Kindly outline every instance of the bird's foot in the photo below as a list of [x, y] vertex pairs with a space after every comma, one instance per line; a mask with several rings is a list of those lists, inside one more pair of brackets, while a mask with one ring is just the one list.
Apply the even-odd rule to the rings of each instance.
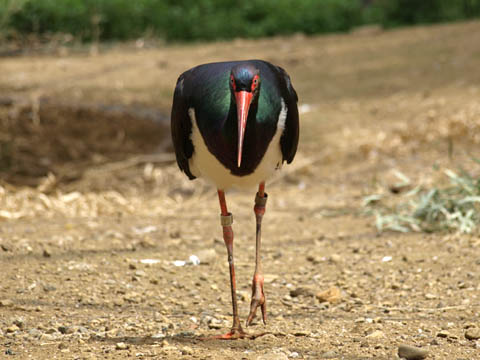
[[263, 275], [255, 274], [253, 279], [252, 286], [252, 296], [250, 308], [250, 312], [246, 322], [246, 326], [249, 326], [255, 317], [256, 313], [258, 307], [261, 307], [262, 317], [264, 323], [266, 326], [266, 300], [263, 289], [264, 280]]
[[240, 327], [238, 328], [232, 328], [231, 331], [225, 334], [220, 335], [216, 335], [205, 337], [200, 338], [200, 340], [227, 340], [248, 339], [253, 340], [257, 338], [266, 334], [268, 334], [266, 332], [262, 333], [254, 334], [250, 334], [246, 332]]

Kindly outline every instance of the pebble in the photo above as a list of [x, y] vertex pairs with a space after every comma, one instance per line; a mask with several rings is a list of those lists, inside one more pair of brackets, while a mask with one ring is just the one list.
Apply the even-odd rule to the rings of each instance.
[[314, 294], [312, 290], [304, 287], [300, 287], [290, 291], [290, 295], [291, 297], [306, 296], [314, 296]]
[[450, 336], [450, 333], [449, 332], [445, 330], [442, 330], [438, 332], [436, 336], [442, 338], [446, 338]]
[[426, 358], [428, 354], [428, 350], [404, 344], [401, 344], [398, 348], [398, 356], [407, 360], [421, 360]]
[[15, 324], [10, 326], [6, 329], [7, 334], [8, 333], [14, 333], [19, 330], [21, 329], [16, 325]]
[[123, 342], [116, 343], [116, 347], [115, 345], [116, 350], [126, 350], [128, 349], [128, 345]]
[[328, 351], [326, 352], [322, 354], [321, 354], [320, 358], [323, 359], [330, 359], [337, 358], [338, 356], [336, 352], [334, 351]]
[[192, 348], [188, 346], [184, 346], [181, 351], [183, 355], [191, 355], [193, 354], [193, 350]]
[[223, 326], [223, 321], [215, 318], [212, 318], [208, 320], [208, 325], [209, 329], [221, 329]]
[[62, 325], [57, 328], [57, 329], [60, 333], [65, 334], [70, 334], [74, 333], [75, 329], [72, 327]]
[[46, 292], [55, 291], [57, 288], [54, 286], [50, 284], [44, 284], [43, 286], [43, 290]]
[[319, 292], [316, 294], [316, 298], [321, 302], [328, 302], [334, 304], [340, 302], [342, 297], [340, 289], [336, 287], [332, 287], [324, 291]]
[[35, 338], [39, 338], [42, 334], [43, 333], [39, 330], [35, 328], [33, 328], [29, 330], [28, 333], [31, 337]]
[[140, 277], [144, 277], [146, 276], [146, 272], [142, 270], [139, 270], [135, 272], [135, 276]]
[[374, 339], [378, 338], [381, 338], [385, 336], [384, 332], [383, 332], [380, 330], [376, 330], [374, 331], [365, 337]]
[[256, 359], [259, 360], [288, 360], [288, 358], [286, 354], [282, 353], [266, 353], [268, 354], [263, 354], [257, 357]]
[[480, 329], [476, 328], [469, 328], [465, 333], [465, 338], [469, 340], [476, 340], [480, 339]]
[[0, 307], [8, 307], [13, 306], [13, 301], [9, 299], [3, 299], [5, 300], [0, 300]]
[[45, 341], [51, 341], [56, 339], [56, 336], [52, 334], [44, 333], [43, 332], [40, 336], [40, 340]]
[[14, 319], [13, 323], [17, 326], [22, 329], [23, 327], [24, 329], [25, 323], [25, 319], [22, 317], [16, 317], [18, 318]]
[[277, 339], [277, 337], [273, 334], [267, 334], [263, 336], [262, 335], [262, 340], [265, 341], [273, 341]]
[[217, 258], [217, 254], [214, 248], [208, 248], [200, 251], [196, 254], [199, 260], [200, 260], [200, 264], [210, 264], [214, 263]]

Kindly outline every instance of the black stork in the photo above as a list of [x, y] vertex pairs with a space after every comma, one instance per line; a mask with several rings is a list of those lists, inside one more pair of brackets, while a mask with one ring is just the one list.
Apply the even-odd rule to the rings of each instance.
[[254, 338], [259, 335], [250, 335], [243, 330], [239, 321], [236, 290], [233, 250], [232, 214], [228, 212], [224, 192], [231, 187], [243, 188], [259, 185], [255, 199], [254, 211], [256, 218], [256, 255], [255, 270], [252, 283], [252, 296], [249, 315], [246, 322], [246, 327], [250, 325], [256, 314], [257, 308], [261, 308], [264, 325], [266, 322], [266, 303], [263, 287], [264, 280], [260, 258], [261, 238], [261, 224], [266, 205], [265, 181], [286, 162], [291, 163], [296, 153], [299, 135], [299, 120], [297, 104], [298, 98], [288, 75], [282, 68], [262, 60], [249, 60], [211, 63], [200, 65], [181, 74], [177, 82], [174, 94], [171, 118], [172, 135], [178, 166], [191, 180], [201, 177], [211, 181], [217, 188], [221, 212], [221, 224], [223, 228], [223, 236], [228, 255], [233, 313], [233, 325], [229, 333], [213, 337], [220, 339]]

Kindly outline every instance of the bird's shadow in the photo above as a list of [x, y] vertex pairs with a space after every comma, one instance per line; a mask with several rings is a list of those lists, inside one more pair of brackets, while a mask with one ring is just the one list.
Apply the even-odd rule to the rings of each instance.
[[[159, 345], [166, 341], [169, 343], [188, 345], [200, 345], [205, 344], [208, 348], [208, 344], [212, 342], [224, 342], [224, 340], [214, 338], [208, 335], [198, 335], [188, 331], [176, 334], [164, 336], [165, 337], [141, 336], [136, 337], [134, 336], [129, 336], [107, 337], [99, 336], [91, 337], [89, 341], [96, 342], [100, 342], [112, 344], [116, 344], [122, 342], [129, 345]], [[268, 334], [274, 334], [269, 332], [264, 332], [253, 336], [252, 338], [242, 340], [251, 341]], [[243, 342], [237, 340], [234, 342]], [[280, 334], [283, 336], [286, 334]]]
[[90, 338], [90, 341], [108, 343], [112, 344], [116, 344], [120, 342], [131, 345], [152, 345], [161, 344], [165, 340], [170, 343], [187, 344], [194, 344], [201, 343], [200, 337], [196, 335], [184, 333], [180, 333], [178, 334], [163, 337], [143, 336], [130, 336], [108, 337], [97, 336]]

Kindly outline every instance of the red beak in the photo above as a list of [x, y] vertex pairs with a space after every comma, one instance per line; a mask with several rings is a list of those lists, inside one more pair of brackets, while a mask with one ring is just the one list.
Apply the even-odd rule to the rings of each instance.
[[237, 108], [238, 128], [238, 153], [237, 166], [240, 167], [242, 158], [242, 152], [243, 146], [244, 136], [246, 125], [249, 109], [253, 96], [252, 92], [243, 91], [235, 92], [235, 96]]

